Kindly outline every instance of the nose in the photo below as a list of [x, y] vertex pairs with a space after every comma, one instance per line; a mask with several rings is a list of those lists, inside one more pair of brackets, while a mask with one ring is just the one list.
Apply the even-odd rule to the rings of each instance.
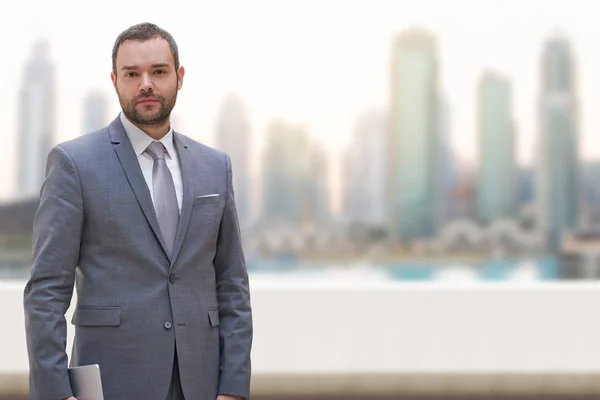
[[140, 89], [143, 92], [152, 92], [153, 90], [153, 83], [149, 75], [150, 74], [144, 73], [141, 78]]

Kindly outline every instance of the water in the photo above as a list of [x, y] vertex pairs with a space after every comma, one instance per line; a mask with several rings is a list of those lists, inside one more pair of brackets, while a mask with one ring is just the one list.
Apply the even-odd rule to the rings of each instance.
[[559, 279], [558, 260], [549, 258], [541, 259], [493, 260], [480, 263], [464, 264], [449, 264], [425, 262], [418, 261], [387, 264], [382, 264], [363, 262], [341, 265], [296, 262], [292, 259], [280, 260], [249, 260], [247, 264], [250, 275], [261, 280], [306, 280], [315, 279], [389, 281], [407, 281], [412, 282], [449, 281], [490, 282], [517, 281], [521, 282], [552, 281]]
[[[248, 259], [247, 265], [250, 276], [257, 279], [271, 281], [314, 281], [314, 279], [340, 281], [392, 281], [425, 282], [437, 281], [446, 282], [462, 282], [545, 281], [559, 280], [558, 261], [554, 259], [494, 260], [480, 263], [464, 264], [453, 264], [435, 263], [418, 261], [386, 264], [361, 261], [344, 264], [319, 263], [299, 262], [292, 258], [280, 258], [267, 260], [255, 259]], [[0, 280], [27, 279], [29, 275], [29, 270], [23, 267], [2, 265], [0, 269]]]

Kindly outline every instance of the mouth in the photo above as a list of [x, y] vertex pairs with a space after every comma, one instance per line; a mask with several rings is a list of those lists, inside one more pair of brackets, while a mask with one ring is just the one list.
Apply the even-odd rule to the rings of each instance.
[[151, 104], [158, 103], [158, 101], [154, 99], [143, 99], [139, 101], [138, 100], [137, 104]]

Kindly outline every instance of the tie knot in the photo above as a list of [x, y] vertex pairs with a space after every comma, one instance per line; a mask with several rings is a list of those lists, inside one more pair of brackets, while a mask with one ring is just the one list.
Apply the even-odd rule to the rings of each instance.
[[151, 155], [151, 156], [154, 160], [161, 159], [165, 159], [165, 156], [166, 150], [164, 146], [161, 142], [157, 141], [153, 141], [146, 149], [146, 152]]

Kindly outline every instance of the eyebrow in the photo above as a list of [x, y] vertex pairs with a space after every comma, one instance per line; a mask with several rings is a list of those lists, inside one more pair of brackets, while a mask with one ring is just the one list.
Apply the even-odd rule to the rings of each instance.
[[[158, 63], [152, 65], [152, 68], [162, 68], [169, 67], [169, 64], [167, 63]], [[121, 70], [134, 70], [139, 69], [139, 66], [132, 65], [128, 66], [126, 65], [121, 68]]]

